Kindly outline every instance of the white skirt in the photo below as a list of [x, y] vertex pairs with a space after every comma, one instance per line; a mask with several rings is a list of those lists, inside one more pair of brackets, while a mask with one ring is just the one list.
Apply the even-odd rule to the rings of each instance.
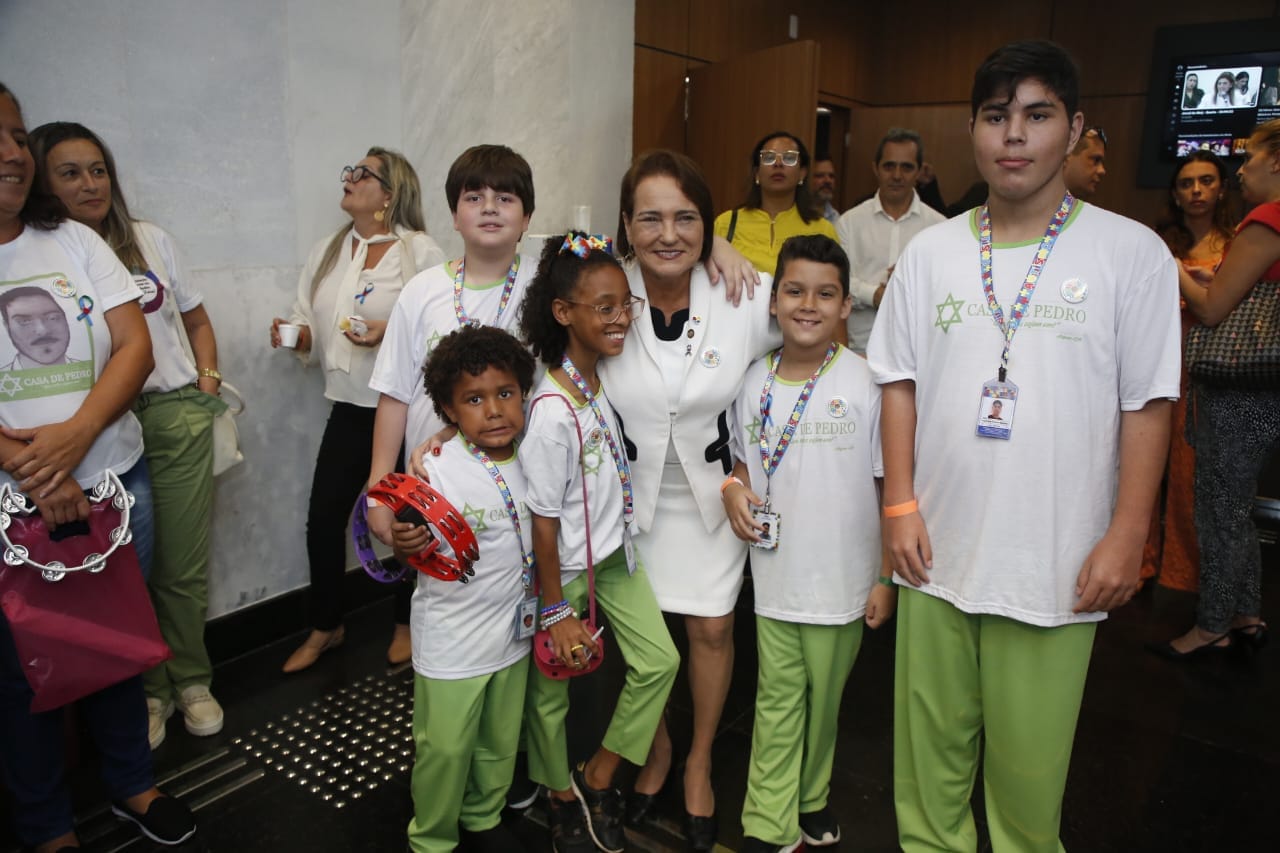
[[663, 476], [652, 526], [648, 532], [637, 535], [635, 541], [639, 557], [650, 579], [660, 607], [665, 612], [699, 616], [716, 617], [728, 614], [733, 610], [742, 586], [747, 544], [736, 537], [726, 516], [713, 532], [708, 533], [687, 479], [680, 464], [664, 464]]

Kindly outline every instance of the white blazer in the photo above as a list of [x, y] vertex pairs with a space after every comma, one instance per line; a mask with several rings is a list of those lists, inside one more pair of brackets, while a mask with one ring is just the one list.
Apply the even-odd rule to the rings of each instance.
[[[675, 416], [668, 413], [667, 395], [657, 355], [659, 345], [647, 312], [631, 324], [622, 355], [601, 360], [600, 371], [609, 400], [622, 423], [633, 478], [636, 521], [641, 531], [648, 532], [654, 517], [669, 441], [673, 443], [709, 533], [726, 520], [718, 488], [732, 469], [727, 412], [738, 394], [746, 370], [753, 361], [781, 344], [781, 335], [769, 312], [771, 278], [764, 274], [752, 300], [744, 298], [738, 308], [726, 300], [723, 287], [713, 288], [702, 265], [696, 266], [691, 276], [690, 311], [692, 338], [682, 338], [693, 354], [686, 359], [685, 378]], [[632, 261], [624, 266], [634, 296], [648, 298], [639, 265]]]

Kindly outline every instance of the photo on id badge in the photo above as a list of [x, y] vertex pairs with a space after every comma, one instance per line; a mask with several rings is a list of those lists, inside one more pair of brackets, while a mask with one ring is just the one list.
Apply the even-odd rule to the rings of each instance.
[[780, 516], [776, 513], [758, 510], [753, 512], [753, 519], [762, 528], [757, 531], [760, 540], [748, 543], [753, 547], [763, 550], [776, 550], [778, 546], [778, 538], [780, 534]]
[[977, 413], [976, 436], [1009, 440], [1011, 436], [1013, 421], [1016, 408], [1018, 388], [1011, 383], [994, 381], [984, 384]]

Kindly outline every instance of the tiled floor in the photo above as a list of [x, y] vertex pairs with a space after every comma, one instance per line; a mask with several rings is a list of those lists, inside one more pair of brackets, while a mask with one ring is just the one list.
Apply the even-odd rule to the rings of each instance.
[[[1064, 807], [1062, 842], [1074, 853], [1210, 851], [1214, 852], [1280, 850], [1280, 818], [1270, 812], [1280, 757], [1280, 643], [1252, 659], [1174, 665], [1143, 652], [1143, 641], [1168, 637], [1190, 623], [1195, 598], [1158, 589], [1146, 593], [1102, 626], [1098, 634]], [[406, 667], [390, 671], [382, 658], [389, 635], [390, 605], [384, 602], [355, 613], [348, 622], [347, 643], [307, 672], [285, 679], [277, 670], [300, 637], [292, 637], [219, 667], [215, 689], [227, 712], [226, 731], [210, 739], [195, 740], [175, 717], [156, 759], [162, 780], [196, 808], [201, 830], [183, 849], [213, 851], [402, 851], [411, 806], [408, 788], [410, 675]], [[897, 849], [891, 791], [892, 633], [869, 631], [845, 697], [831, 802], [843, 826], [845, 851], [889, 851]], [[739, 614], [736, 674], [715, 756], [722, 844], [732, 851], [742, 839], [738, 821], [749, 755], [755, 658], [750, 610]], [[81, 826], [88, 850], [153, 849], [102, 813], [89, 756], [77, 773], [77, 801], [85, 806]], [[619, 675], [616, 655], [602, 674], [575, 682], [574, 749], [588, 750], [599, 736]], [[657, 824], [632, 839], [631, 849], [679, 850], [680, 792], [674, 783], [662, 794]], [[551, 849], [538, 810], [510, 819], [531, 850]], [[678, 681], [669, 720], [678, 743], [688, 741], [688, 688]], [[1270, 578], [1270, 622], [1280, 627], [1280, 587]], [[1276, 548], [1268, 548], [1264, 560], [1276, 563]]]

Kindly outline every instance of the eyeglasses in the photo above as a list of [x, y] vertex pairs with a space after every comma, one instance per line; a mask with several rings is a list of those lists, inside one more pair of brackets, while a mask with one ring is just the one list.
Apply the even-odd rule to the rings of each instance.
[[591, 309], [606, 323], [613, 323], [625, 309], [632, 319], [636, 318], [645, 304], [645, 298], [633, 297], [621, 304], [599, 304], [585, 303], [568, 300], [562, 300], [573, 305], [580, 305]]
[[381, 185], [389, 191], [392, 189], [389, 183], [376, 172], [372, 169], [364, 165], [352, 166], [348, 165], [343, 168], [340, 175], [340, 182], [358, 183], [368, 177], [372, 177], [378, 181]]
[[1084, 129], [1083, 136], [1087, 137], [1091, 135], [1096, 136], [1102, 143], [1105, 147], [1109, 145], [1106, 134], [1102, 127], [1098, 126], [1089, 126]]
[[793, 167], [798, 165], [800, 161], [800, 151], [792, 149], [782, 152], [766, 149], [759, 153], [759, 163], [764, 166], [772, 166], [781, 161], [782, 165], [789, 167]]

